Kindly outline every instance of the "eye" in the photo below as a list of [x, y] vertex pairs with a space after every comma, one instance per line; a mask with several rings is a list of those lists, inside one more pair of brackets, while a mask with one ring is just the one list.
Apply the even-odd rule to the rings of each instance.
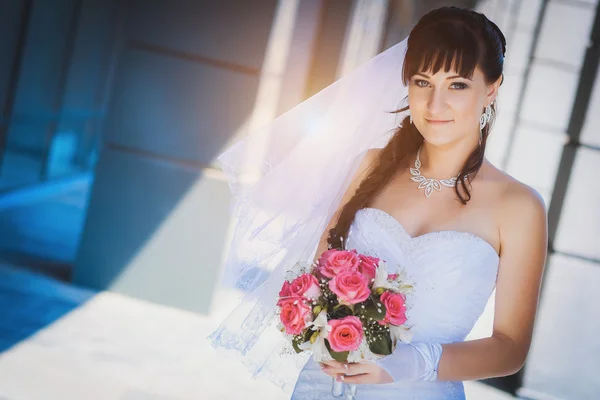
[[457, 90], [463, 90], [468, 88], [468, 85], [464, 83], [460, 82], [455, 82], [451, 84], [451, 88]]
[[426, 87], [430, 84], [427, 81], [419, 79], [415, 79], [414, 81], [413, 79], [413, 84], [414, 84], [419, 87]]

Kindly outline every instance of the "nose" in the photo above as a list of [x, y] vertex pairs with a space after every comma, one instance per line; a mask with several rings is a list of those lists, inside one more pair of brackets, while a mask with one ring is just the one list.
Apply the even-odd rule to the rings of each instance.
[[430, 91], [427, 105], [429, 114], [434, 116], [439, 115], [445, 109], [446, 105], [446, 99], [445, 92], [437, 87]]

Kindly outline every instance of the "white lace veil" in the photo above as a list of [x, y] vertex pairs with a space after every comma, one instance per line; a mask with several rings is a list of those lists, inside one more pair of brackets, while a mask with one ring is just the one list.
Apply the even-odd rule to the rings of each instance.
[[259, 136], [266, 135], [268, 142], [266, 153], [261, 159], [263, 168], [257, 179], [249, 183], [242, 178], [248, 140], [236, 143], [217, 158], [227, 175], [234, 198], [232, 209], [236, 224], [223, 276], [225, 285], [232, 285], [247, 292], [243, 300], [209, 338], [214, 346], [237, 350], [253, 375], [269, 378], [287, 392], [292, 389], [300, 369], [308, 357], [289, 353], [286, 341], [277, 329], [276, 300], [286, 273], [299, 261], [312, 261], [321, 235], [336, 211], [343, 196], [367, 149], [384, 147], [406, 114], [389, 113], [400, 108], [408, 90], [402, 82], [402, 70], [406, 47], [405, 39], [276, 119], [258, 132]]

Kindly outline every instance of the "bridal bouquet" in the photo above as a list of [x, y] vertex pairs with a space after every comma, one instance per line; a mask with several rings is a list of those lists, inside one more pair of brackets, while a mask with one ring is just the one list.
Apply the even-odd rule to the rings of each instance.
[[360, 254], [355, 250], [340, 250], [332, 249], [324, 252], [315, 263], [307, 264], [298, 263], [288, 274], [279, 294], [278, 305], [280, 323], [279, 328], [287, 337], [296, 353], [311, 351], [315, 362], [334, 360], [347, 363], [370, 362], [392, 353], [398, 341], [409, 342], [411, 338], [410, 329], [406, 324], [406, 296], [412, 288], [401, 274], [388, 274], [386, 262], [377, 258]]

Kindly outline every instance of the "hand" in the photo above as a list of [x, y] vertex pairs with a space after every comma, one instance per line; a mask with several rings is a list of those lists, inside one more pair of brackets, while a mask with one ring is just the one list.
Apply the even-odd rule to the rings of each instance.
[[328, 361], [320, 364], [321, 368], [324, 373], [331, 376], [339, 382], [342, 382], [350, 384], [381, 384], [392, 383], [393, 379], [384, 369], [373, 363], [352, 363], [348, 364], [335, 361]]

